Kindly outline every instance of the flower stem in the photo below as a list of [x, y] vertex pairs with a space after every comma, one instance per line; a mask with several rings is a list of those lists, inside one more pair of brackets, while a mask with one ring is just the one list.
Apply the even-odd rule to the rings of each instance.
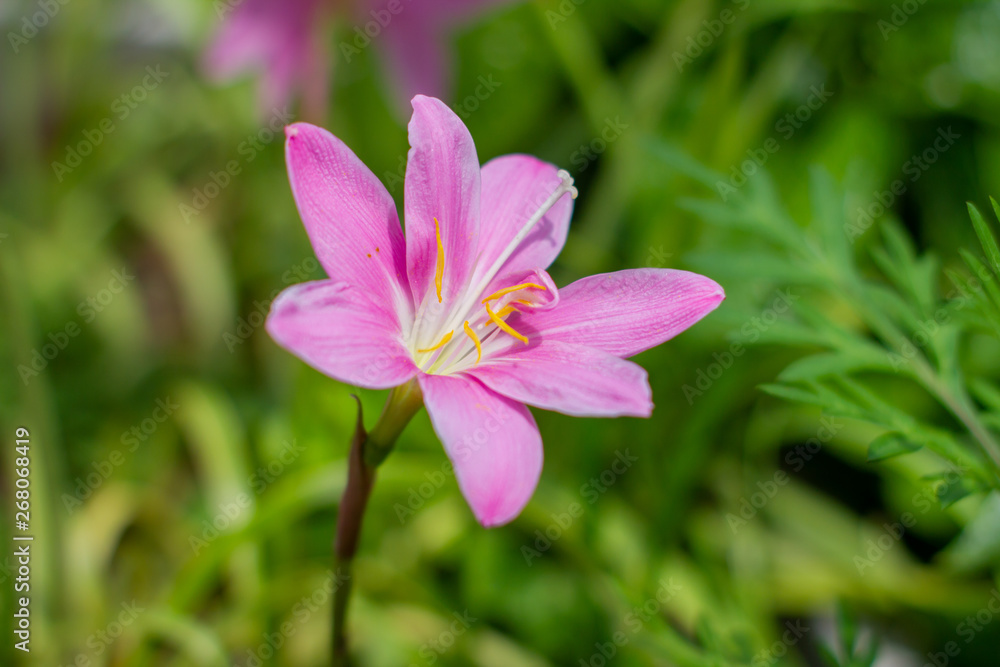
[[365, 431], [360, 400], [358, 404], [358, 418], [348, 459], [348, 478], [339, 507], [333, 553], [334, 572], [345, 581], [335, 588], [333, 596], [331, 645], [332, 667], [348, 667], [352, 664], [348, 650], [345, 621], [353, 580], [353, 559], [358, 546], [362, 522], [368, 499], [375, 480], [376, 469], [390, 452], [398, 436], [422, 405], [422, 394], [415, 379], [392, 390], [380, 418], [370, 433]]

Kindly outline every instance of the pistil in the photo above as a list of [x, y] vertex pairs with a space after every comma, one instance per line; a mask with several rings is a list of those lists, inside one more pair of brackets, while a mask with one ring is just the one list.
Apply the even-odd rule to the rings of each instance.
[[[438, 331], [447, 331], [436, 345], [415, 350], [420, 354], [439, 352], [431, 360], [425, 359], [417, 363], [421, 366], [430, 361], [430, 366], [423, 371], [430, 373], [452, 368], [470, 354], [472, 350], [465, 341], [449, 346], [454, 332], [460, 325], [475, 346], [477, 364], [481, 361], [483, 354], [483, 342], [494, 339], [500, 330], [527, 344], [529, 339], [508, 325], [504, 318], [519, 311], [513, 304], [518, 303], [533, 308], [536, 304], [524, 299], [503, 299], [509, 295], [523, 289], [547, 290], [546, 286], [535, 283], [524, 283], [501, 289], [484, 298], [482, 294], [534, 227], [559, 200], [563, 195], [568, 194], [575, 199], [578, 194], [569, 172], [558, 170], [560, 184], [524, 224], [479, 280], [478, 284], [466, 289], [462, 301], [452, 305], [444, 324]], [[439, 221], [434, 217], [437, 252], [435, 286], [438, 303], [443, 303], [443, 280], [445, 256]], [[424, 300], [418, 311], [413, 331], [417, 340], [424, 337], [419, 335], [428, 301]], [[485, 335], [481, 341], [474, 328], [483, 329], [490, 322], [498, 327]], [[481, 307], [485, 309], [486, 320], [476, 325], [470, 325], [483, 316], [469, 317]], [[498, 311], [494, 311], [491, 302], [499, 302]]]
[[560, 184], [532, 216], [525, 223], [477, 284], [465, 292], [466, 296], [462, 304], [452, 311], [444, 329], [454, 330], [467, 314], [473, 310], [476, 301], [510, 257], [534, 227], [559, 200], [563, 195], [569, 193], [574, 200], [578, 193], [573, 184], [573, 179], [567, 171], [560, 169], [557, 173], [560, 179]]

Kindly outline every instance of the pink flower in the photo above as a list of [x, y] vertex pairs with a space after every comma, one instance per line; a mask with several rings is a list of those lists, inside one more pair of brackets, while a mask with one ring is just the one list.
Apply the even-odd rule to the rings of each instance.
[[329, 74], [326, 54], [318, 27], [323, 17], [324, 0], [240, 0], [235, 6], [228, 5], [225, 13], [219, 12], [222, 23], [218, 34], [206, 52], [204, 64], [210, 76], [218, 80], [227, 80], [249, 72], [259, 72], [261, 76], [259, 95], [259, 106], [265, 113], [288, 104], [296, 94], [304, 94], [306, 107], [314, 113], [324, 108], [328, 91]]
[[347, 6], [353, 28], [338, 45], [338, 54], [347, 64], [372, 44], [376, 44], [402, 106], [416, 93], [444, 96], [449, 87], [449, 71], [445, 46], [447, 33], [457, 24], [469, 19], [484, 8], [511, 0], [356, 0], [340, 3], [329, 0], [239, 0], [226, 6], [219, 32], [205, 54], [205, 65], [209, 75], [218, 80], [227, 80], [251, 71], [261, 73], [260, 106], [266, 112], [288, 103], [298, 94], [304, 95], [307, 109], [313, 115], [321, 115], [327, 98], [330, 73], [328, 49], [324, 48], [323, 29], [326, 17], [339, 3]]
[[[511, 0], [361, 0], [357, 18], [358, 24], [352, 37], [364, 30], [373, 31], [375, 21], [384, 27], [371, 41], [378, 44], [378, 48], [396, 95], [400, 109], [405, 109], [412, 98], [418, 94], [445, 98], [451, 86], [451, 73], [448, 63], [447, 35], [457, 26], [468, 21], [495, 5], [510, 4]], [[342, 43], [340, 49], [346, 60], [349, 54]]]
[[540, 433], [526, 404], [575, 416], [650, 416], [653, 407], [645, 370], [625, 359], [674, 337], [716, 308], [725, 296], [720, 286], [704, 276], [678, 270], [638, 269], [587, 277], [558, 290], [544, 269], [558, 256], [566, 238], [575, 190], [567, 173], [527, 155], [499, 156], [480, 168], [473, 140], [460, 119], [440, 100], [417, 95], [409, 128], [410, 148], [405, 181], [405, 238], [392, 199], [383, 185], [342, 142], [321, 128], [301, 123], [286, 128], [288, 170], [294, 197], [315, 251], [330, 279], [291, 286], [274, 301], [266, 326], [274, 340], [318, 370], [342, 382], [375, 389], [394, 387], [417, 378], [434, 428], [453, 464], [459, 485], [478, 520], [486, 527], [507, 523], [519, 514], [537, 486], [543, 459]]

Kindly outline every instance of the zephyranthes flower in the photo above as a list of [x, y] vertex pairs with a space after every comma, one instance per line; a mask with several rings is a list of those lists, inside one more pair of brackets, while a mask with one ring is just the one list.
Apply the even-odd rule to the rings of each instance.
[[340, 140], [318, 127], [301, 123], [287, 127], [287, 163], [294, 197], [315, 251], [330, 279], [289, 287], [274, 301], [266, 326], [273, 339], [316, 369], [343, 382], [376, 389], [395, 387], [416, 379], [433, 425], [455, 467], [458, 485], [483, 526], [507, 523], [522, 510], [536, 487], [542, 466], [542, 439], [526, 404], [575, 416], [650, 416], [653, 406], [646, 371], [626, 358], [664, 342], [696, 323], [722, 301], [725, 293], [713, 280], [685, 271], [648, 268], [591, 276], [559, 289], [545, 271], [564, 246], [576, 190], [568, 173], [528, 155], [507, 155], [480, 166], [472, 138], [460, 119], [442, 101], [417, 95], [409, 128], [410, 148], [405, 180], [405, 238], [392, 199], [383, 185]]
[[205, 66], [210, 76], [220, 80], [230, 79], [249, 71], [259, 72], [261, 78], [258, 96], [261, 109], [265, 111], [288, 104], [296, 93], [304, 95], [306, 106], [316, 114], [323, 108], [327, 97], [329, 74], [327, 50], [323, 46], [319, 29], [323, 23], [324, 0], [241, 0], [239, 4], [223, 5], [225, 10], [219, 12], [222, 23], [218, 35], [205, 53]]
[[209, 74], [218, 79], [229, 79], [249, 71], [260, 73], [260, 106], [266, 111], [285, 105], [296, 95], [303, 95], [308, 109], [315, 115], [321, 114], [327, 97], [331, 55], [325, 45], [324, 32], [336, 12], [353, 28], [337, 46], [337, 56], [342, 64], [349, 64], [371, 45], [375, 45], [402, 106], [417, 92], [442, 96], [447, 92], [450, 74], [445, 45], [445, 37], [454, 27], [487, 8], [509, 0], [302, 0], [242, 0], [220, 4], [221, 28], [205, 55], [205, 64]]

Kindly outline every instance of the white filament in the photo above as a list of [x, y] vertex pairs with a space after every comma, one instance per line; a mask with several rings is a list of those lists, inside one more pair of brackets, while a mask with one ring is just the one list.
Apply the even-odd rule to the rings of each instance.
[[558, 201], [564, 194], [569, 193], [574, 200], [578, 194], [573, 184], [573, 179], [567, 171], [560, 169], [557, 173], [561, 182], [557, 188], [540, 207], [526, 222], [495, 261], [487, 272], [483, 276], [479, 283], [466, 292], [466, 298], [459, 308], [453, 311], [453, 315], [447, 326], [441, 327], [442, 332], [453, 329], [464, 319], [464, 315], [470, 311], [478, 302], [483, 292], [508, 259], [515, 251], [533, 228]]

